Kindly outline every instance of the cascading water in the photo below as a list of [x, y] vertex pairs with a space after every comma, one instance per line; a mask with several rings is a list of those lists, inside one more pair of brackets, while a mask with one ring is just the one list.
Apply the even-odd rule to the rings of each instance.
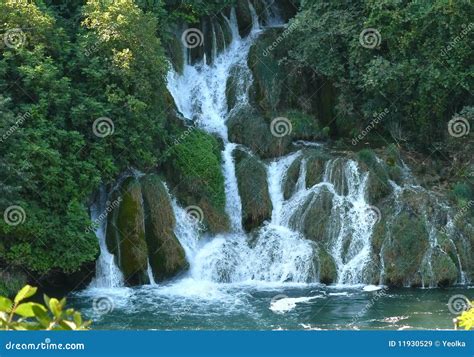
[[[223, 282], [243, 282], [254, 281], [283, 282], [287, 281], [302, 282], [315, 281], [314, 265], [312, 259], [314, 253], [312, 245], [299, 234], [279, 224], [279, 208], [283, 203], [282, 180], [291, 158], [271, 164], [269, 169], [271, 200], [275, 208], [272, 221], [261, 229], [252, 248], [248, 238], [243, 232], [242, 223], [242, 207], [237, 184], [233, 155], [236, 145], [228, 141], [226, 121], [230, 113], [226, 98], [226, 85], [231, 75], [235, 80], [236, 106], [235, 110], [248, 104], [248, 92], [253, 78], [247, 63], [249, 49], [260, 31], [257, 14], [249, 1], [253, 22], [251, 34], [245, 39], [240, 38], [237, 25], [235, 10], [231, 11], [230, 19], [226, 19], [230, 26], [233, 37], [233, 41], [223, 53], [216, 57], [212, 64], [208, 65], [204, 61], [194, 66], [186, 65], [182, 75], [172, 72], [168, 77], [168, 87], [174, 98], [178, 109], [187, 118], [194, 121], [203, 130], [220, 136], [224, 141], [225, 147], [222, 153], [226, 198], [226, 210], [231, 222], [231, 233], [214, 237], [203, 244], [194, 256], [190, 257], [191, 277], [196, 280]], [[180, 242], [182, 237], [177, 233]]]
[[114, 260], [114, 256], [107, 250], [105, 231], [106, 233], [107, 219], [107, 197], [108, 197], [105, 186], [101, 186], [97, 200], [94, 203], [91, 208], [91, 220], [97, 224], [97, 227], [95, 233], [99, 240], [100, 254], [96, 264], [96, 278], [91, 283], [91, 287], [100, 288], [111, 288], [123, 286], [123, 276], [120, 270], [117, 266]]
[[[212, 61], [205, 60], [191, 65], [187, 59], [181, 74], [172, 70], [168, 75], [168, 88], [181, 114], [201, 129], [222, 139], [224, 146], [222, 153], [222, 170], [225, 181], [226, 211], [230, 221], [230, 232], [214, 236], [203, 233], [199, 224], [189, 219], [185, 210], [173, 198], [172, 205], [176, 221], [175, 234], [184, 249], [190, 268], [185, 277], [187, 284], [222, 283], [287, 283], [314, 283], [319, 281], [321, 262], [319, 258], [321, 248], [325, 249], [334, 262], [336, 271], [335, 282], [340, 285], [352, 285], [370, 283], [374, 278], [366, 276], [371, 263], [373, 229], [380, 218], [380, 212], [369, 204], [367, 197], [369, 173], [363, 171], [355, 160], [343, 156], [327, 160], [320, 182], [307, 188], [307, 160], [304, 150], [324, 150], [321, 144], [302, 141], [294, 143], [302, 149], [266, 163], [268, 190], [272, 206], [271, 219], [251, 234], [245, 234], [242, 224], [242, 205], [238, 184], [234, 159], [235, 150], [241, 149], [252, 155], [250, 150], [229, 141], [226, 123], [233, 111], [249, 105], [249, 92], [253, 78], [247, 63], [250, 48], [261, 31], [255, 10], [249, 1], [249, 7], [253, 21], [252, 32], [245, 38], [240, 38], [235, 9], [231, 10], [229, 18], [224, 17], [232, 35], [232, 41], [218, 54], [216, 47], [216, 27], [212, 24], [213, 42]], [[115, 287], [123, 284], [120, 272], [105, 244], [105, 220], [96, 232], [101, 245], [101, 255], [97, 264], [98, 276], [93, 285]], [[330, 203], [329, 218], [321, 233], [325, 240], [325, 247], [305, 237], [305, 223], [314, 218], [311, 209], [329, 198]], [[289, 169], [296, 160], [300, 161], [299, 175], [292, 196], [286, 200], [283, 192]], [[405, 188], [419, 189], [405, 164], [403, 174], [406, 187], [400, 187], [392, 181], [395, 206]], [[430, 268], [433, 251], [438, 247], [434, 230], [430, 236], [430, 247], [426, 254], [424, 265]], [[227, 86], [231, 77], [236, 100], [233, 108], [228, 108]], [[382, 252], [380, 252], [380, 283], [383, 283], [385, 267]], [[271, 9], [273, 16], [267, 16], [267, 20], [278, 21], [277, 11]], [[93, 206], [93, 218], [103, 209]], [[151, 284], [155, 284], [149, 265], [148, 274]], [[458, 258], [462, 282], [463, 276], [459, 253]]]

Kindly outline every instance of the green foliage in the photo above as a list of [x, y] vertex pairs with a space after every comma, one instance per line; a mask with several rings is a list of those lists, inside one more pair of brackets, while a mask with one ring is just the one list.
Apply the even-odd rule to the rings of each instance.
[[218, 142], [214, 137], [199, 130], [194, 130], [187, 135], [183, 140], [172, 148], [171, 160], [172, 171], [179, 177], [178, 181], [181, 188], [186, 188], [191, 192], [199, 192], [201, 196], [209, 198], [214, 206], [224, 210], [225, 204], [224, 179], [221, 171], [220, 162], [220, 150]]
[[466, 311], [463, 312], [457, 319], [457, 323], [458, 325], [466, 330], [469, 330], [474, 329], [474, 310], [473, 305], [474, 307], [474, 301], [472, 302], [471, 303], [471, 308]]
[[[411, 2], [383, 0], [339, 1], [319, 1], [304, 2], [303, 8], [292, 22], [297, 24], [289, 37], [291, 44], [290, 57], [305, 66], [309, 66], [321, 76], [329, 78], [338, 89], [337, 124], [339, 132], [348, 134], [354, 130], [359, 131], [369, 123], [374, 113], [380, 113], [387, 107], [391, 112], [376, 128], [400, 140], [400, 136], [426, 149], [426, 143], [447, 136], [446, 124], [452, 114], [472, 102], [472, 65], [470, 44], [474, 35], [470, 20], [474, 15], [474, 7], [467, 1], [451, 1], [439, 0], [427, 2]], [[359, 35], [366, 28], [375, 28], [380, 34], [380, 44], [374, 48], [365, 48], [359, 42]]]
[[[35, 274], [43, 274], [53, 271], [71, 273], [79, 270], [85, 263], [93, 261], [99, 252], [95, 235], [86, 228], [91, 225], [86, 202], [102, 181], [111, 181], [121, 172], [130, 166], [145, 170], [156, 165], [167, 136], [164, 126], [166, 112], [165, 77], [168, 67], [159, 37], [156, 18], [153, 13], [145, 13], [131, 0], [109, 1], [90, 0], [81, 8], [82, 2], [72, 1], [59, 6], [48, 2], [22, 2], [10, 0], [0, 2], [0, 21], [4, 29], [22, 28], [24, 39], [18, 48], [4, 46], [0, 47], [0, 105], [2, 144], [0, 148], [0, 200], [2, 213], [8, 206], [19, 205], [26, 212], [24, 223], [13, 226], [0, 219], [0, 265], [19, 267]], [[114, 134], [102, 138], [94, 135], [93, 124], [100, 117], [109, 117], [114, 125]]]
[[44, 296], [45, 305], [34, 302], [25, 302], [25, 300], [33, 296], [36, 292], [37, 288], [26, 285], [18, 292], [13, 301], [6, 297], [0, 296], [0, 330], [86, 330], [91, 322], [89, 321], [83, 321], [81, 314], [73, 309], [65, 309], [66, 301], [64, 298], [60, 300]]

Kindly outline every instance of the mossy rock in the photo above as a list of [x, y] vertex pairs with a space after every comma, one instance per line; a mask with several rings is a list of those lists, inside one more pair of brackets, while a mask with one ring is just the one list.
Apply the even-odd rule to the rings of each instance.
[[431, 268], [433, 275], [434, 282], [439, 286], [450, 286], [456, 283], [458, 278], [458, 270], [455, 263], [453, 261], [447, 254], [441, 251], [437, 250], [432, 254]]
[[295, 193], [297, 183], [299, 178], [302, 160], [300, 156], [299, 158], [295, 159], [292, 163], [288, 169], [284, 179], [283, 189], [284, 193], [284, 199], [287, 200]]
[[162, 281], [173, 277], [188, 268], [184, 250], [175, 235], [174, 230], [176, 222], [170, 198], [165, 187], [157, 175], [151, 174], [143, 177], [140, 181], [142, 185], [143, 199], [145, 214], [145, 235], [148, 248], [149, 261], [152, 269], [153, 275], [156, 281]]
[[306, 238], [318, 242], [325, 242], [328, 238], [328, 227], [330, 223], [333, 204], [333, 193], [329, 191], [326, 187], [321, 187], [319, 191], [315, 193], [304, 213], [303, 232]]
[[229, 137], [230, 141], [244, 145], [250, 148], [256, 154], [263, 158], [272, 158], [281, 156], [287, 154], [290, 150], [291, 136], [287, 135], [282, 137], [277, 137], [273, 136], [269, 124], [260, 116], [250, 108], [244, 108], [232, 114], [227, 123], [229, 131]]
[[408, 281], [415, 285], [420, 279], [419, 274], [419, 270], [426, 252], [429, 246], [429, 240], [427, 231], [426, 231], [423, 219], [408, 210], [404, 210], [400, 215], [395, 218], [391, 228], [391, 236], [389, 241], [385, 242], [383, 252], [383, 257], [385, 265], [385, 272], [386, 284], [397, 286], [404, 286]]
[[338, 195], [347, 195], [349, 192], [349, 187], [345, 173], [345, 169], [347, 162], [346, 158], [339, 157], [335, 159], [330, 163], [328, 175], [328, 181], [333, 184], [335, 190]]
[[284, 67], [280, 65], [278, 58], [284, 56], [277, 54], [283, 46], [282, 43], [272, 51], [267, 51], [282, 32], [280, 29], [270, 29], [261, 35], [250, 49], [248, 62], [253, 74], [254, 79], [252, 91], [254, 94], [251, 99], [257, 107], [261, 108], [264, 112], [270, 116], [274, 116], [283, 106], [284, 96], [290, 94], [284, 91], [285, 81], [287, 74]]
[[181, 34], [177, 32], [176, 36], [172, 36], [165, 42], [165, 46], [166, 52], [175, 71], [181, 74], [183, 73], [184, 65], [184, 57], [183, 46], [179, 37]]
[[320, 282], [324, 284], [329, 284], [334, 283], [337, 279], [337, 268], [333, 258], [324, 248], [319, 248], [318, 251], [319, 275]]
[[0, 296], [9, 297], [14, 297], [19, 290], [27, 283], [27, 276], [22, 272], [14, 269], [10, 269], [2, 268], [0, 271]]
[[237, 103], [237, 99], [236, 88], [238, 84], [236, 75], [237, 75], [238, 70], [237, 68], [233, 68], [230, 72], [228, 79], [227, 77], [226, 88], [226, 96], [228, 109], [229, 111], [233, 109], [236, 105]]
[[306, 161], [306, 187], [310, 188], [319, 183], [322, 182], [323, 177], [325, 168], [326, 162], [330, 159], [329, 156], [319, 151], [311, 150], [305, 155]]
[[302, 67], [300, 63], [289, 60], [290, 42], [285, 40], [281, 41], [281, 38], [286, 38], [284, 31], [292, 31], [288, 29], [268, 29], [257, 39], [250, 50], [248, 63], [254, 78], [250, 98], [253, 105], [261, 109], [266, 117], [276, 117], [290, 110], [296, 110], [302, 113], [310, 113], [322, 123], [328, 125], [334, 121], [334, 109], [336, 101], [336, 92], [330, 80], [317, 75], [310, 69]]
[[144, 284], [148, 283], [148, 278], [146, 273], [148, 264], [148, 252], [145, 237], [144, 216], [144, 212], [142, 204], [142, 194], [139, 181], [134, 177], [128, 177], [124, 182], [121, 191], [122, 200], [118, 209], [117, 220], [114, 225], [116, 231], [115, 233], [118, 238], [118, 262], [126, 283], [131, 286]]
[[272, 205], [268, 189], [267, 176], [267, 172], [264, 165], [255, 157], [238, 149], [234, 152], [236, 165], [236, 172], [239, 192], [242, 204], [242, 223], [246, 231], [250, 231], [261, 226], [263, 222], [271, 218], [272, 209]]
[[221, 147], [219, 141], [214, 137], [198, 129], [194, 129], [183, 136], [179, 142], [173, 146], [169, 156], [161, 167], [173, 194], [178, 200], [182, 206], [199, 206], [204, 214], [203, 224], [212, 233], [226, 232], [229, 228], [229, 220], [225, 211], [225, 194], [224, 179], [221, 167]]
[[249, 35], [252, 29], [253, 25], [251, 12], [249, 6], [248, 0], [237, 0], [236, 7], [235, 6], [238, 25], [239, 33], [241, 37], [245, 37]]
[[377, 204], [381, 200], [389, 195], [393, 191], [389, 183], [389, 176], [387, 168], [383, 162], [378, 160], [374, 152], [369, 149], [363, 149], [358, 154], [358, 158], [363, 168], [369, 170], [368, 189], [367, 193], [369, 202], [372, 204]]

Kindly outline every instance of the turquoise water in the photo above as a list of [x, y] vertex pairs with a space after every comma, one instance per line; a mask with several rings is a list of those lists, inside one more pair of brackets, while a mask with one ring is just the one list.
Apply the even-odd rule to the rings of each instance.
[[209, 329], [226, 330], [230, 329], [261, 330], [298, 329], [452, 329], [456, 314], [450, 311], [448, 304], [450, 298], [461, 295], [474, 300], [474, 288], [424, 289], [385, 289], [371, 292], [363, 291], [362, 287], [329, 287], [321, 285], [286, 285], [274, 286], [266, 284], [258, 285], [204, 284], [185, 279], [178, 283], [162, 286], [147, 286], [135, 288], [92, 289], [70, 296], [69, 301], [76, 308], [80, 309], [86, 317], [92, 319], [94, 329], [157, 329], [162, 330]]

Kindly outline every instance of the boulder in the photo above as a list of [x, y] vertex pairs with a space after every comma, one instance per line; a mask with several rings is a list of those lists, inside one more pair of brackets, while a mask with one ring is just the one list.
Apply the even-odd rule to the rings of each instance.
[[148, 264], [148, 252], [145, 237], [144, 214], [142, 203], [142, 194], [139, 181], [134, 177], [129, 177], [125, 179], [120, 192], [122, 199], [117, 211], [116, 221], [109, 222], [108, 233], [110, 232], [115, 239], [116, 245], [112, 252], [115, 253], [118, 260], [118, 264], [124, 276], [126, 284], [131, 286], [136, 285], [140, 285], [148, 283], [148, 278], [146, 273]]
[[236, 166], [236, 172], [239, 192], [242, 204], [242, 223], [246, 231], [250, 231], [261, 226], [264, 221], [271, 219], [272, 205], [268, 189], [267, 176], [267, 172], [264, 165], [255, 157], [241, 150], [234, 151]]
[[300, 171], [302, 162], [302, 158], [300, 157], [295, 159], [288, 169], [284, 179], [283, 189], [284, 193], [284, 199], [287, 200], [294, 194], [298, 180], [300, 175]]
[[151, 174], [143, 177], [140, 181], [142, 185], [143, 199], [145, 214], [145, 236], [147, 244], [149, 260], [155, 281], [162, 281], [173, 277], [188, 268], [184, 250], [175, 235], [174, 228], [176, 223], [173, 210], [169, 196], [165, 187], [157, 175]]

